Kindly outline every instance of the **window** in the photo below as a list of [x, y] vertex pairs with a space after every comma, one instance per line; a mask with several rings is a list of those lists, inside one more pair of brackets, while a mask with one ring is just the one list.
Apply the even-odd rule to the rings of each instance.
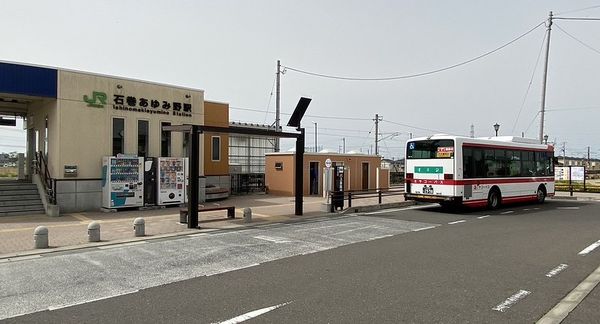
[[424, 141], [409, 142], [407, 145], [407, 159], [422, 159], [449, 158], [453, 158], [454, 150], [454, 140], [422, 140]]
[[125, 124], [123, 118], [113, 118], [112, 137], [112, 152], [113, 156], [124, 153], [124, 128]]
[[212, 161], [220, 161], [220, 137], [218, 136], [213, 136], [212, 138], [212, 142], [211, 151]]
[[554, 174], [552, 162], [553, 152], [538, 152], [518, 150], [490, 149], [484, 149], [465, 147], [463, 149], [463, 178], [508, 177], [522, 177], [545, 176], [550, 176]]
[[138, 153], [137, 153], [139, 157], [147, 157], [148, 155], [149, 138], [148, 129], [149, 131], [148, 121], [144, 120], [138, 120]]
[[171, 132], [169, 131], [164, 131], [162, 127], [165, 126], [169, 126], [172, 124], [169, 122], [161, 122], [161, 157], [170, 157], [171, 155]]

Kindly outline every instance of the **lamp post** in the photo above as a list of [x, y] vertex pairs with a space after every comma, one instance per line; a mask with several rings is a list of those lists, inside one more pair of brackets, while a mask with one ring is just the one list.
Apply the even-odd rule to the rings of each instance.
[[498, 136], [498, 131], [500, 127], [501, 126], [497, 123], [493, 125], [495, 132], [495, 136]]
[[548, 139], [548, 135], [547, 134], [543, 136], [544, 142], [544, 144], [547, 144]]
[[313, 122], [315, 129], [315, 139], [314, 137], [315, 143], [315, 152], [318, 152], [318, 148], [316, 147], [318, 147], [317, 134], [317, 122], [314, 122], [313, 120]]

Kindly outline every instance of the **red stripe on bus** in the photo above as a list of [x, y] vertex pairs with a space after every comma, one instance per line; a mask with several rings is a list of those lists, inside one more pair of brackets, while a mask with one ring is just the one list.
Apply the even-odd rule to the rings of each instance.
[[446, 180], [442, 179], [438, 180], [432, 179], [413, 179], [407, 180], [407, 183], [416, 184], [426, 184], [449, 185], [469, 185], [492, 184], [502, 184], [519, 183], [542, 182], [554, 182], [554, 178], [514, 178], [510, 179], [479, 179], [457, 180]]
[[499, 145], [482, 144], [468, 143], [463, 143], [463, 148], [466, 147], [489, 148], [487, 149], [505, 149], [509, 150], [526, 151], [548, 152], [554, 152], [554, 148], [550, 147], [546, 149], [529, 148], [523, 147], [518, 147]]

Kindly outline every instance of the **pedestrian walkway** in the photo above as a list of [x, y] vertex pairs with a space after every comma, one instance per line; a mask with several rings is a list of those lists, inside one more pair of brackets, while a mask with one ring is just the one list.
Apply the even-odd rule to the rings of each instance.
[[[59, 217], [49, 217], [45, 215], [28, 215], [5, 217], [0, 217], [0, 259], [25, 254], [38, 253], [106, 244], [110, 244], [140, 240], [134, 236], [133, 220], [139, 216], [145, 219], [146, 236], [140, 239], [148, 239], [189, 234], [218, 229], [231, 229], [257, 225], [263, 223], [282, 222], [332, 214], [325, 209], [326, 198], [311, 196], [304, 197], [303, 216], [296, 216], [294, 198], [259, 194], [241, 196], [234, 196], [222, 201], [205, 203], [205, 207], [217, 204], [236, 207], [236, 219], [227, 219], [226, 211], [204, 212], [199, 214], [199, 229], [188, 229], [186, 224], [179, 223], [179, 207], [138, 210], [126, 210], [115, 212], [86, 212], [65, 214]], [[49, 249], [33, 251], [33, 234], [35, 227], [44, 225], [49, 229]], [[93, 220], [101, 224], [101, 243], [88, 243], [87, 227]], [[353, 200], [352, 207], [379, 205], [377, 198]], [[252, 208], [253, 222], [248, 224], [243, 221], [243, 210], [246, 206]], [[384, 197], [382, 203], [386, 204], [404, 201], [403, 195]]]
[[566, 191], [556, 191], [555, 193], [555, 197], [553, 198], [560, 199], [565, 199], [584, 200], [593, 201], [600, 200], [600, 193], [582, 192], [574, 192], [571, 196], [570, 192]]

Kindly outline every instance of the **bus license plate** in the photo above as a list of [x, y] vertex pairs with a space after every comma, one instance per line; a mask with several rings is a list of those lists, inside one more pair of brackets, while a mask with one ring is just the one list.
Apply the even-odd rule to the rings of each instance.
[[434, 190], [432, 186], [431, 185], [427, 186], [426, 184], [423, 188], [422, 192], [425, 194], [433, 194], [434, 192]]

